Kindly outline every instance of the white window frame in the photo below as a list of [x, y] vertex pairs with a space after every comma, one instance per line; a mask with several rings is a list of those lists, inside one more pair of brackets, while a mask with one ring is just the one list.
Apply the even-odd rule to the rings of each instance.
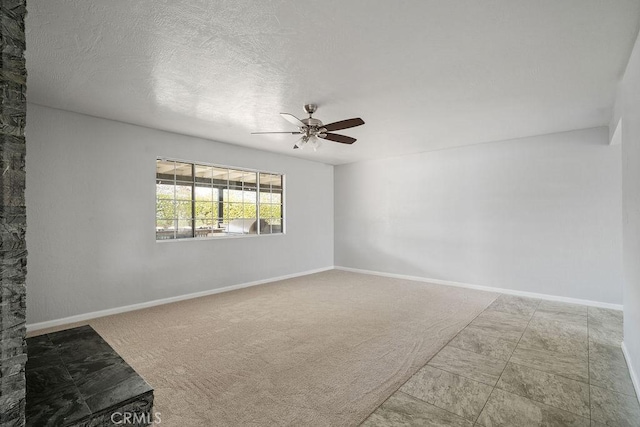
[[[256, 173], [256, 221], [260, 225], [260, 174], [266, 174], [277, 175], [281, 177], [282, 186], [281, 205], [281, 232], [277, 233], [260, 233], [260, 227], [257, 227], [256, 233], [221, 233], [218, 235], [203, 237], [196, 237], [194, 228], [194, 235], [190, 237], [175, 238], [167, 239], [158, 239], [156, 234], [155, 241], [158, 243], [188, 241], [218, 240], [244, 238], [252, 238], [264, 236], [281, 236], [286, 234], [286, 203], [287, 199], [285, 195], [286, 189], [286, 174], [279, 172], [232, 166], [218, 164], [198, 161], [187, 160], [170, 157], [163, 157], [159, 156], [155, 158], [156, 166], [158, 161], [163, 161], [190, 164], [194, 166], [199, 166], [212, 167], [237, 171]], [[157, 187], [155, 193], [155, 206], [154, 210], [157, 216]], [[157, 185], [157, 167], [154, 176], [154, 181]], [[195, 218], [192, 216], [192, 227], [195, 226]], [[154, 214], [154, 225], [157, 225], [157, 218]], [[195, 193], [192, 193], [192, 200], [195, 200]], [[231, 190], [228, 185], [227, 190]], [[192, 215], [196, 215], [194, 210]]]

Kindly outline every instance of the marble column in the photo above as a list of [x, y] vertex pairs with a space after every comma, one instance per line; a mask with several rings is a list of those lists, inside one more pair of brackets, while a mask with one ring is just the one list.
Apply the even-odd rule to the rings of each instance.
[[0, 0], [0, 41], [1, 45], [0, 64], [0, 262], [0, 426], [23, 426], [25, 402], [25, 364], [27, 358], [25, 340], [26, 294], [25, 281], [27, 256], [25, 239], [26, 213], [24, 193], [25, 187], [25, 142], [24, 131], [26, 111], [26, 72], [24, 55], [25, 43], [24, 19], [26, 12], [25, 0]]

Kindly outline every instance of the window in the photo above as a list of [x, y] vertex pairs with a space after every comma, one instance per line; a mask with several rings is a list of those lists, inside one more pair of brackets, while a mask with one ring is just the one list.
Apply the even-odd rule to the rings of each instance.
[[156, 170], [156, 240], [215, 237], [234, 235], [255, 234], [277, 234], [283, 232], [283, 175], [271, 173], [236, 169], [219, 166], [189, 163], [158, 158]]

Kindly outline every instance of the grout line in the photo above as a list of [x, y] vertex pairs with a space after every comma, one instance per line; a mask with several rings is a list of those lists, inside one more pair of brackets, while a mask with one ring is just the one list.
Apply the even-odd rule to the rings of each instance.
[[463, 420], [468, 421], [475, 422], [468, 419], [447, 409], [441, 407], [425, 400], [421, 398], [400, 390], [398, 390], [393, 394], [397, 393], [401, 393], [406, 395], [412, 398], [420, 401], [437, 408], [449, 413]]
[[[591, 386], [599, 388], [605, 390], [609, 392], [616, 393], [621, 395], [628, 396], [636, 398], [637, 397], [634, 390], [634, 394], [630, 394], [627, 392], [620, 391], [619, 389], [614, 389], [605, 385], [601, 383], [589, 383], [590, 388]], [[640, 404], [640, 398], [638, 398], [639, 402]]]
[[[495, 387], [495, 385], [491, 385], [486, 383], [459, 373], [452, 372], [442, 368], [427, 364], [421, 368], [428, 367], [434, 369], [440, 370], [449, 374], [458, 376], [477, 383], [490, 387]], [[459, 350], [470, 352], [468, 350], [461, 349]], [[478, 353], [473, 353], [476, 354]], [[407, 382], [409, 381], [408, 379]]]
[[[567, 377], [563, 375], [555, 374], [539, 369], [528, 367], [530, 366], [523, 365], [513, 362], [508, 363], [513, 363], [518, 365], [527, 367], [527, 368], [546, 373], [547, 374], [554, 375], [563, 378], [579, 382], [579, 383], [586, 384], [588, 389], [589, 397], [589, 415], [588, 419], [591, 420], [591, 415], [590, 392], [590, 383], [589, 370], [587, 377], [588, 381], [587, 383]], [[580, 417], [581, 418], [585, 419], [587, 418], [579, 414], [574, 413], [565, 409], [554, 406], [547, 403], [538, 401], [525, 396], [520, 396], [532, 401], [558, 409], [572, 414]], [[587, 316], [587, 363], [589, 363], [589, 356], [588, 337], [589, 339], [588, 330], [588, 314]], [[537, 311], [539, 304], [531, 318], [532, 319]], [[525, 333], [528, 328], [529, 323], [525, 329]]]
[[[499, 294], [498, 296], [470, 321], [455, 335], [428, 360], [418, 371], [422, 369], [429, 364], [430, 361], [436, 356], [446, 347], [465, 329], [491, 306], [500, 296]], [[430, 367], [442, 370], [451, 374], [460, 376], [467, 379], [489, 386], [489, 385], [462, 375], [447, 371], [443, 369], [434, 367], [429, 365]], [[413, 377], [413, 375], [406, 381], [404, 382], [400, 388]], [[469, 350], [459, 349], [465, 351]], [[472, 352], [476, 354], [478, 353]]]
[[[588, 386], [590, 384], [583, 381], [568, 377], [567, 376], [555, 373], [549, 372], [539, 368], [535, 368], [521, 363], [509, 361], [509, 363], [524, 367], [528, 369], [533, 370], [568, 380], [577, 382]], [[542, 403], [544, 402], [539, 402]], [[549, 405], [552, 406], [554, 405]]]
[[[517, 348], [522, 338], [530, 326], [530, 324], [542, 301], [539, 300], [528, 322], [510, 355], [506, 361], [503, 369], [498, 379], [493, 386], [461, 374], [452, 372], [435, 366], [429, 365], [429, 362], [442, 351], [445, 347], [449, 346], [452, 341], [477, 318], [487, 310], [491, 304], [486, 307], [468, 323], [455, 335], [436, 353], [418, 371], [428, 365], [431, 368], [440, 370], [444, 372], [464, 378], [477, 383], [492, 387], [491, 391], [482, 408], [478, 413], [473, 422], [473, 426], [483, 426], [477, 421], [485, 409], [506, 369], [507, 363], [512, 363], [545, 373], [581, 383], [587, 385], [589, 392], [589, 419], [591, 419], [591, 414], [590, 389], [591, 385], [590, 380], [590, 372], [588, 372], [587, 383], [561, 375], [548, 372], [541, 369], [533, 368], [517, 363], [510, 361]], [[460, 418], [467, 420], [468, 419], [448, 410], [406, 392], [398, 390], [399, 392], [443, 410]], [[532, 401], [538, 403], [570, 413], [583, 419], [587, 419], [584, 415], [576, 414], [570, 411], [547, 404], [525, 396], [521, 396], [513, 392], [512, 394]], [[464, 351], [504, 362], [504, 359], [500, 359], [488, 356], [465, 349], [459, 348], [453, 345], [450, 346], [459, 350]], [[587, 315], [587, 341], [589, 341], [589, 333], [588, 312]], [[589, 369], [589, 343], [587, 343], [587, 360]], [[400, 388], [405, 385], [415, 374], [405, 381]], [[517, 314], [500, 311], [502, 313], [509, 314], [518, 316]], [[368, 419], [371, 414], [369, 414]]]
[[[449, 344], [447, 345], [451, 347], [459, 350], [468, 352], [473, 353], [477, 355], [497, 360], [501, 361], [508, 362], [508, 358], [506, 359], [487, 355], [463, 348], [457, 346], [453, 344]], [[493, 338], [501, 340], [506, 341], [509, 343], [513, 342], [496, 336], [490, 335], [490, 338]]]
[[[552, 404], [541, 401], [515, 392], [505, 390], [500, 388], [498, 389], [506, 393], [515, 395], [531, 401], [537, 403], [562, 411], [572, 414], [584, 419], [590, 419], [590, 416], [582, 415], [567, 409], [561, 408]], [[543, 373], [560, 377], [569, 380], [578, 382], [587, 386], [588, 390], [590, 385], [584, 382], [562, 376], [531, 367], [514, 362], [508, 362], [510, 363]], [[590, 412], [590, 406], [589, 408], [589, 414]]]
[[[481, 415], [484, 411], [485, 409], [487, 404], [491, 398], [492, 395], [496, 388], [496, 386], [494, 386], [489, 395], [483, 406], [479, 412], [474, 422], [474, 425], [478, 424], [478, 422], [479, 419]], [[481, 424], [479, 424], [479, 425], [483, 425]]]
[[520, 337], [507, 361], [498, 381], [499, 381], [502, 376], [507, 365], [510, 361], [518, 346], [522, 338], [529, 327], [530, 323], [534, 316], [541, 301], [539, 301], [527, 324], [527, 325], [523, 330]]
[[521, 335], [506, 363], [501, 373], [483, 407], [476, 418], [476, 423], [486, 406], [497, 386], [507, 366], [510, 362], [511, 358], [513, 354], [517, 348], [522, 337], [528, 328], [531, 321], [537, 309], [541, 302], [539, 300], [537, 305]]
[[[424, 365], [420, 367], [416, 373], [423, 368], [428, 365], [430, 361], [434, 358], [446, 347], [465, 329], [475, 320], [483, 313], [487, 310], [487, 308], [500, 296], [498, 296], [486, 307], [472, 319], [462, 328], [448, 341], [430, 358], [427, 361]], [[412, 378], [411, 377], [403, 383], [401, 387]], [[436, 368], [442, 370], [448, 372], [441, 368]], [[456, 375], [460, 374], [455, 374], [451, 372], [450, 373]], [[469, 350], [459, 349], [462, 350], [467, 351]], [[473, 381], [480, 382], [475, 380]], [[458, 347], [453, 347], [456, 348]], [[472, 378], [467, 378], [470, 379]]]
[[[428, 365], [430, 361], [438, 355], [445, 347], [449, 346], [452, 341], [465, 329], [475, 320], [483, 313], [486, 311], [489, 306], [499, 298], [499, 295], [493, 301], [472, 319], [457, 333], [438, 350], [432, 357], [428, 359], [426, 363], [416, 371], [416, 373]], [[471, 379], [462, 375], [453, 373], [440, 368], [436, 368], [455, 375], [456, 375], [484, 384], [479, 381]], [[413, 376], [413, 375], [406, 381], [400, 387], [400, 388], [410, 380]], [[467, 351], [469, 350], [460, 349], [459, 350]], [[456, 349], [458, 347], [452, 346]], [[437, 367], [431, 366], [429, 366], [435, 368]], [[479, 353], [471, 352], [477, 354]]]
[[440, 348], [436, 354], [429, 359], [425, 365], [425, 366], [440, 352], [447, 346], [465, 329], [482, 314], [500, 297], [498, 295], [494, 300], [472, 319], [457, 333], [441, 348]]
[[[422, 369], [438, 354], [452, 341], [467, 327], [478, 317], [484, 312], [486, 311], [488, 307], [500, 297], [500, 295], [497, 295], [494, 300], [493, 300], [481, 311], [463, 327], [448, 341], [431, 357], [415, 372], [404, 382], [386, 399], [369, 413], [360, 424], [364, 423], [370, 416], [390, 398], [393, 394], [397, 392], [418, 372]], [[427, 403], [433, 406], [437, 407], [437, 406], [425, 401]], [[437, 408], [442, 409], [453, 414], [453, 413], [442, 408]], [[415, 398], [415, 396], [404, 393]], [[453, 375], [458, 375], [457, 373]], [[480, 381], [472, 380], [478, 382]], [[460, 416], [455, 414], [453, 415]], [[466, 418], [460, 417], [464, 419]]]
[[[486, 407], [487, 404], [496, 388], [509, 361], [518, 344], [524, 332], [528, 326], [528, 323], [521, 335], [521, 336], [506, 362], [501, 373], [493, 387], [488, 397], [480, 411], [479, 411], [474, 423], [474, 425], [476, 424], [480, 416], [483, 412]], [[535, 309], [534, 312], [529, 320], [530, 323], [531, 319], [535, 313]], [[540, 302], [538, 302], [539, 306]], [[509, 314], [511, 313], [507, 313], [505, 314]]]

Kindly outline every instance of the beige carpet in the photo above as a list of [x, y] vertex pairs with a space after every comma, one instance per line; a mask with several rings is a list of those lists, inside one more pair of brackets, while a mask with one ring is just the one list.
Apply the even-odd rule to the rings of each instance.
[[275, 425], [298, 426], [352, 426], [361, 422], [468, 323], [496, 298], [498, 294], [344, 272], [335, 270], [309, 276], [98, 319], [89, 322], [155, 389], [155, 410], [161, 412], [162, 426], [252, 426]]

